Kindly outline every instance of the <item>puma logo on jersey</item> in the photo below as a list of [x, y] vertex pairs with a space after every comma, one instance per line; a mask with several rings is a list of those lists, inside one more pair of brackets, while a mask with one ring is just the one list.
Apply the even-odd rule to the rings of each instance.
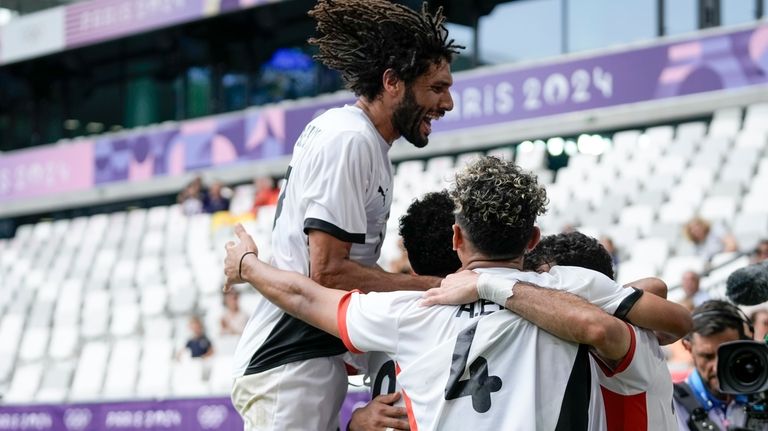
[[383, 189], [380, 185], [378, 188], [378, 194], [379, 192], [382, 196], [383, 201], [383, 205], [386, 205], [386, 192], [388, 192], [388, 189]]

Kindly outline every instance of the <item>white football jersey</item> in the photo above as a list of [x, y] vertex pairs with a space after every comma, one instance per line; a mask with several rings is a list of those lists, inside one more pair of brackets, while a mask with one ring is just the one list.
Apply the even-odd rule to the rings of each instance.
[[[388, 153], [390, 146], [380, 135], [365, 113], [354, 105], [327, 111], [309, 123], [296, 143], [276, 210], [272, 240], [272, 266], [309, 275], [308, 231], [312, 230], [323, 231], [341, 240], [352, 243], [350, 258], [364, 265], [373, 265], [377, 262], [384, 237], [392, 199], [392, 166]], [[258, 302], [236, 349], [234, 369], [235, 376], [257, 373], [293, 361], [336, 355], [346, 351], [339, 340], [286, 314], [262, 297]]]
[[[344, 297], [339, 305], [339, 327], [341, 337], [351, 352], [380, 351], [393, 357], [397, 371], [397, 380], [403, 389], [411, 430], [464, 430], [468, 429], [539, 430], [590, 430], [592, 417], [600, 417], [602, 412], [589, 409], [602, 409], [602, 403], [590, 403], [594, 389], [587, 346], [582, 346], [559, 339], [496, 304], [483, 300], [466, 305], [423, 307], [419, 305], [420, 292], [363, 293], [353, 292]], [[541, 274], [505, 268], [478, 269], [496, 276], [528, 282], [539, 286], [569, 291], [582, 297], [610, 313], [628, 307], [636, 299], [635, 290], [622, 288], [601, 274], [580, 268], [555, 267], [548, 273]]]
[[673, 407], [673, 385], [664, 354], [655, 335], [650, 331], [627, 324], [633, 339], [628, 353], [622, 361], [614, 367], [609, 367], [597, 357], [592, 358], [598, 366], [598, 375], [605, 407], [608, 431], [676, 431], [678, 427]]

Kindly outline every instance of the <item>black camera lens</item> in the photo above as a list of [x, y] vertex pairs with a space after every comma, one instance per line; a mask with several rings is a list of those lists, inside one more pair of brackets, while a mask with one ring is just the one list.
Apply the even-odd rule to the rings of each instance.
[[763, 376], [766, 368], [761, 357], [753, 352], [748, 350], [739, 352], [734, 355], [732, 371], [734, 375], [741, 384], [745, 386], [750, 386]]
[[718, 361], [717, 370], [720, 388], [721, 392], [731, 394], [753, 394], [768, 390], [768, 347], [765, 343], [745, 340], [722, 343], [718, 349]]

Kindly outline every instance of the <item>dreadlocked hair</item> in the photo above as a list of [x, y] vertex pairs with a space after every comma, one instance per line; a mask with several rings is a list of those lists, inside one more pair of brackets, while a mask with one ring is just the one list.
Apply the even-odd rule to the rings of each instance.
[[409, 84], [427, 71], [432, 64], [438, 64], [444, 60], [450, 62], [463, 46], [455, 44], [453, 39], [448, 40], [448, 32], [444, 25], [445, 18], [440, 7], [434, 15], [429, 14], [426, 1], [419, 12], [402, 5], [392, 3], [387, 0], [320, 0], [308, 14], [317, 22], [317, 37], [310, 38], [308, 42], [317, 46], [319, 51], [314, 57], [328, 67], [341, 73], [348, 87], [357, 96], [362, 96], [372, 101], [383, 91], [382, 76], [387, 69], [392, 69], [398, 78]]

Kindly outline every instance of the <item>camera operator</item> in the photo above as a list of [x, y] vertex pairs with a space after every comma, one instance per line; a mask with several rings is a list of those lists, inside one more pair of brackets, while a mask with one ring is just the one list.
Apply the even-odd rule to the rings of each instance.
[[709, 300], [694, 309], [692, 314], [693, 330], [683, 341], [684, 347], [691, 353], [695, 368], [684, 383], [675, 384], [674, 405], [680, 430], [689, 430], [708, 429], [704, 423], [708, 421], [718, 430], [728, 430], [745, 426], [747, 418], [746, 409], [748, 398], [742, 395], [735, 396], [721, 393], [717, 373], [717, 354], [719, 345], [731, 341], [751, 339], [751, 334], [747, 334], [748, 323], [738, 308], [733, 304], [719, 300]]

